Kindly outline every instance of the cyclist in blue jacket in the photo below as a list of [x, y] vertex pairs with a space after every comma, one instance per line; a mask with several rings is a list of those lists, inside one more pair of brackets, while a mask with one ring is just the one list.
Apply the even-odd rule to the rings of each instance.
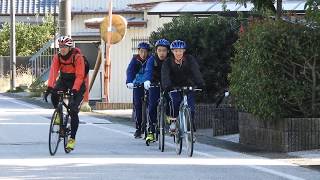
[[[148, 107], [150, 120], [149, 123], [149, 132], [146, 139], [148, 141], [154, 141], [155, 139], [155, 126], [157, 122], [157, 107], [160, 96], [160, 89], [161, 73], [161, 69], [163, 62], [167, 60], [170, 48], [170, 43], [168, 40], [164, 39], [159, 39], [155, 44], [155, 48], [156, 53], [154, 57], [149, 60], [148, 60], [144, 77], [145, 77], [144, 88], [148, 90], [149, 90], [149, 96]], [[150, 87], [152, 83], [153, 87]]]
[[135, 111], [136, 130], [134, 134], [135, 139], [136, 138], [141, 138], [141, 134], [142, 126], [141, 128], [142, 120], [142, 99], [144, 95], [144, 89], [143, 84], [145, 80], [144, 79], [144, 74], [146, 66], [147, 60], [153, 57], [149, 55], [150, 47], [149, 43], [143, 42], [142, 42], [138, 44], [138, 55], [133, 56], [128, 66], [126, 71], [127, 77], [126, 82], [127, 88], [132, 89], [133, 89], [133, 103]]
[[[196, 59], [191, 55], [185, 53], [187, 46], [185, 42], [180, 40], [176, 40], [171, 43], [170, 48], [173, 54], [173, 56], [164, 63], [162, 67], [161, 76], [161, 82], [162, 86], [166, 91], [170, 91], [173, 88], [188, 86], [203, 88], [205, 84]], [[170, 114], [172, 116], [171, 121], [170, 130], [173, 131], [176, 129], [175, 122], [179, 112], [179, 106], [182, 100], [182, 94], [179, 92], [168, 93], [171, 99], [170, 108], [172, 110]], [[188, 105], [190, 106], [191, 112], [192, 122], [194, 120], [195, 108], [194, 93], [190, 92], [187, 97], [188, 99]]]

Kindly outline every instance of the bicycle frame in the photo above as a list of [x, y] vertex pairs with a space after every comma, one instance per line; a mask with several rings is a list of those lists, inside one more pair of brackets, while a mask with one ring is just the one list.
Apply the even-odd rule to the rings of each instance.
[[58, 108], [61, 113], [62, 117], [60, 119], [62, 122], [60, 122], [60, 126], [64, 128], [66, 127], [67, 123], [68, 122], [63, 122], [63, 120], [66, 119], [62, 116], [64, 115], [63, 112], [63, 108], [65, 108], [67, 112], [66, 116], [68, 116], [70, 114], [70, 110], [68, 106], [64, 100], [67, 99], [69, 101], [70, 94], [67, 90], [67, 93], [62, 92], [64, 91], [57, 92], [57, 93], [59, 96]]
[[183, 92], [183, 99], [180, 105], [179, 114], [180, 117], [179, 118], [180, 123], [183, 128], [183, 134], [182, 132], [181, 137], [182, 139], [187, 132], [187, 125], [186, 125], [187, 123], [185, 117], [183, 113], [185, 108], [187, 108], [188, 107], [187, 94], [185, 91], [181, 91]]
[[199, 90], [201, 89], [196, 89], [192, 87], [182, 87], [169, 92], [182, 92], [182, 100], [179, 107], [179, 112], [177, 124], [178, 124], [177, 130], [178, 130], [176, 134], [175, 133], [176, 141], [176, 151], [178, 155], [181, 154], [182, 148], [182, 140], [185, 139], [186, 141], [188, 155], [191, 157], [193, 153], [193, 146], [194, 142], [193, 135], [193, 121], [191, 115], [190, 109], [188, 103], [188, 93], [194, 91]]

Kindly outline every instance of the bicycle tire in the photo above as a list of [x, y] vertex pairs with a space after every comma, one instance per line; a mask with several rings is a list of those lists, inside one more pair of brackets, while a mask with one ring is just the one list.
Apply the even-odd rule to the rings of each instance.
[[187, 133], [184, 136], [186, 141], [187, 153], [189, 157], [192, 157], [193, 153], [194, 144], [193, 137], [193, 125], [191, 117], [191, 112], [189, 107], [185, 107], [184, 109], [183, 107], [183, 111], [185, 118], [185, 124], [187, 129], [183, 132]]
[[159, 116], [158, 114], [159, 120], [158, 119], [159, 126], [159, 148], [161, 152], [164, 152], [165, 138], [165, 129], [164, 108], [162, 104], [159, 104], [159, 112], [158, 110]]
[[158, 112], [160, 112], [159, 108], [160, 108], [158, 104], [157, 109], [157, 120], [156, 135], [156, 139], [158, 142], [158, 147], [160, 151], [160, 145], [161, 147], [160, 140], [160, 113]]
[[49, 138], [48, 142], [50, 155], [54, 156], [57, 151], [59, 144], [60, 140], [60, 125], [55, 125], [54, 121], [55, 121], [56, 116], [59, 115], [58, 110], [56, 109], [53, 114], [50, 123], [49, 134]]
[[144, 135], [144, 139], [146, 139], [147, 135], [147, 112], [146, 107], [147, 109], [146, 103], [144, 100], [142, 103], [142, 118], [141, 127], [141, 131]]
[[174, 136], [175, 136], [174, 139], [176, 147], [176, 151], [177, 155], [180, 155], [182, 151], [182, 143], [183, 145], [182, 141], [183, 143], [182, 139], [183, 140], [181, 136], [182, 134], [182, 128], [179, 126], [181, 125], [180, 121], [180, 117], [179, 117], [176, 122], [176, 127], [177, 127], [176, 131], [177, 131]]

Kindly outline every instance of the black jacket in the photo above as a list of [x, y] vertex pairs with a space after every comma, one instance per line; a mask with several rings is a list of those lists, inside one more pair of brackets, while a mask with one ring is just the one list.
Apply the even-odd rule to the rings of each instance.
[[178, 64], [175, 63], [174, 58], [175, 57], [169, 58], [167, 61], [166, 60], [162, 66], [161, 73], [161, 79], [162, 87], [165, 89], [169, 89], [173, 87], [193, 86], [202, 87], [205, 85], [202, 75], [199, 69], [199, 66], [196, 59], [191, 55], [185, 55], [182, 65]]

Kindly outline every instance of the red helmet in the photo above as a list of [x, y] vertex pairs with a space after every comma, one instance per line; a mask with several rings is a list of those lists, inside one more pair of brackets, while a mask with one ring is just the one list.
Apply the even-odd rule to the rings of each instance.
[[73, 47], [73, 41], [70, 37], [66, 36], [61, 36], [60, 38], [59, 36], [58, 43], [59, 43], [59, 47], [64, 46]]

